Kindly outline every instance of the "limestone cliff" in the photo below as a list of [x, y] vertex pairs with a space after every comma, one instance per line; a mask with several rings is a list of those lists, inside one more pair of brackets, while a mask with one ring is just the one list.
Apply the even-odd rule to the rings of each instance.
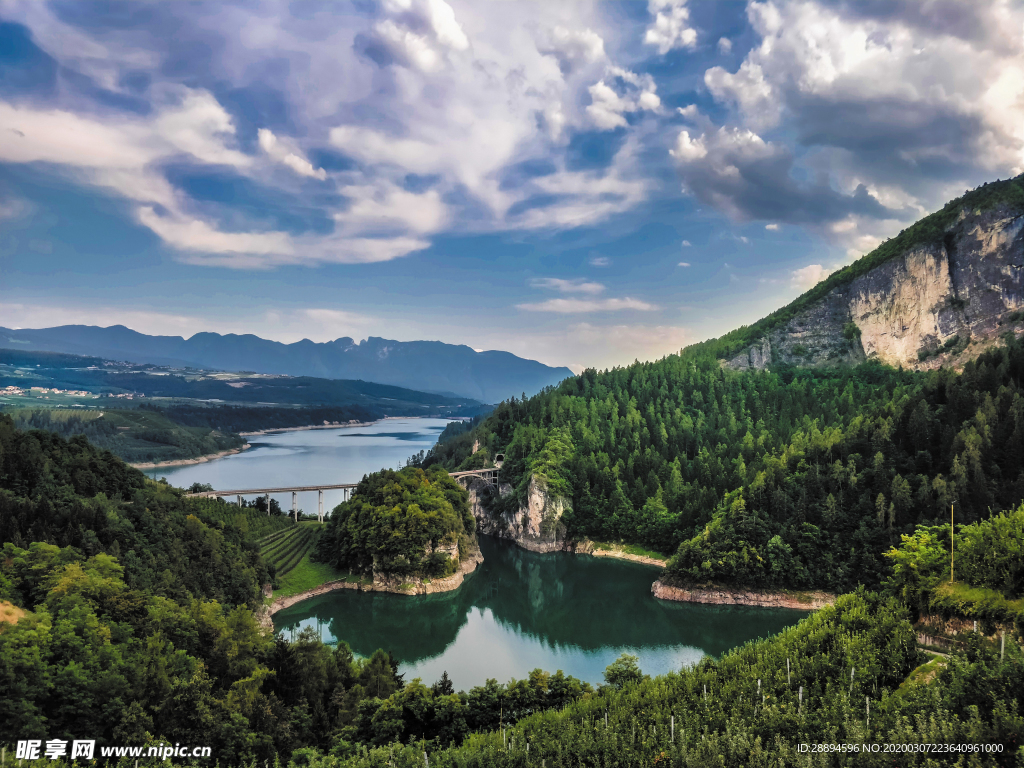
[[866, 271], [850, 269], [850, 280], [829, 280], [833, 287], [811, 302], [796, 300], [801, 309], [769, 329], [756, 341], [722, 363], [734, 369], [765, 368], [778, 362], [806, 366], [850, 364], [873, 358], [894, 366], [919, 369], [961, 364], [997, 342], [1006, 331], [1024, 332], [1021, 310], [1024, 305], [1024, 205], [1010, 202], [984, 209], [961, 205], [955, 216], [945, 216], [943, 229]]
[[510, 539], [526, 549], [538, 552], [551, 552], [566, 548], [565, 527], [561, 520], [563, 514], [570, 506], [569, 500], [551, 495], [542, 479], [531, 475], [527, 492], [526, 503], [509, 512], [495, 511], [497, 505], [488, 503], [487, 496], [497, 493], [504, 499], [514, 491], [509, 484], [503, 484], [496, 490], [481, 480], [473, 480], [469, 486], [469, 503], [477, 522], [477, 529], [479, 533]]

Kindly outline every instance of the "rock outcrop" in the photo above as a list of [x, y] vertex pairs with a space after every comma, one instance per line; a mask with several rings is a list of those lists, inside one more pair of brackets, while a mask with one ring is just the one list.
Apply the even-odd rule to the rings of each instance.
[[1024, 306], [1024, 211], [1006, 205], [989, 210], [963, 210], [958, 220], [947, 229], [941, 242], [913, 247], [831, 291], [723, 364], [735, 369], [763, 369], [774, 363], [814, 366], [858, 363], [866, 359], [877, 359], [890, 365], [923, 370], [972, 358], [1007, 331], [1024, 332], [1019, 312]]
[[774, 592], [737, 589], [721, 587], [687, 586], [676, 586], [657, 580], [652, 585], [651, 592], [657, 598], [666, 600], [723, 605], [734, 605], [815, 610], [834, 603], [835, 596], [825, 592]]
[[496, 489], [481, 480], [473, 480], [468, 486], [470, 507], [477, 521], [477, 532], [509, 539], [526, 549], [537, 552], [559, 551], [566, 548], [565, 527], [561, 520], [563, 514], [570, 506], [569, 500], [551, 495], [542, 479], [531, 476], [528, 488], [526, 503], [511, 512], [495, 512], [492, 505], [487, 503], [487, 495], [498, 493], [504, 499], [514, 491], [509, 484], [502, 484]]

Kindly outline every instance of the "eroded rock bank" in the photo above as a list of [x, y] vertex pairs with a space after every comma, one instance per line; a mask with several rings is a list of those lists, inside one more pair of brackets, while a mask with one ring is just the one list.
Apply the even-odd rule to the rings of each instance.
[[298, 594], [276, 599], [266, 609], [267, 618], [281, 610], [308, 599], [334, 591], [348, 589], [364, 592], [385, 592], [408, 595], [424, 595], [452, 591], [461, 586], [466, 576], [475, 571], [479, 564], [483, 562], [483, 557], [478, 549], [464, 559], [455, 573], [448, 577], [426, 581], [421, 580], [409, 581], [403, 577], [387, 577], [376, 573], [372, 582], [331, 581]]
[[732, 589], [724, 587], [682, 586], [667, 584], [659, 579], [652, 584], [651, 592], [656, 598], [675, 601], [723, 605], [736, 605], [807, 610], [816, 610], [831, 604], [835, 601], [835, 595], [828, 593], [815, 591], [807, 592], [780, 592], [753, 590]]
[[570, 503], [567, 499], [549, 494], [545, 481], [535, 476], [531, 476], [527, 492], [526, 502], [510, 512], [495, 512], [487, 497], [496, 494], [505, 500], [513, 491], [512, 485], [502, 484], [496, 489], [481, 480], [473, 480], [468, 487], [470, 508], [477, 522], [477, 532], [510, 540], [527, 550], [541, 553], [570, 550], [574, 547], [565, 538], [566, 530], [561, 518], [570, 507]]

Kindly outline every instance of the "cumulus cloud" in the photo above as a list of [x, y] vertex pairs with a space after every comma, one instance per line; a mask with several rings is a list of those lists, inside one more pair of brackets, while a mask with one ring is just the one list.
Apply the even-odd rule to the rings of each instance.
[[696, 47], [697, 31], [689, 26], [689, 10], [686, 5], [686, 0], [650, 0], [648, 7], [649, 13], [655, 18], [645, 32], [644, 40], [645, 44], [655, 46], [660, 54], [664, 54], [673, 49], [680, 48], [692, 49]]
[[[706, 126], [676, 144], [688, 190], [737, 218], [767, 218], [812, 225], [828, 235], [834, 222], [854, 220], [855, 226], [841, 236], [847, 241], [889, 233], [984, 179], [1024, 171], [1024, 6], [1007, 3], [962, 3], [940, 0], [927, 3], [905, 2], [865, 3], [751, 2], [747, 18], [761, 39], [734, 72], [715, 66], [705, 72], [705, 84], [716, 101], [733, 109], [739, 125]], [[771, 215], [774, 206], [750, 185], [756, 183], [793, 215]], [[694, 157], [697, 138], [708, 151], [708, 159]], [[698, 192], [701, 182], [710, 182], [713, 188]], [[779, 138], [761, 139], [777, 129]]]
[[656, 93], [656, 87], [653, 77], [647, 74], [639, 75], [618, 67], [610, 67], [605, 78], [588, 88], [591, 98], [591, 104], [585, 109], [595, 127], [601, 130], [611, 130], [628, 125], [625, 114], [645, 111], [657, 112], [662, 104]]
[[719, 39], [717, 45], [718, 51], [722, 54], [729, 54], [732, 50], [732, 44], [731, 40], [725, 37]]
[[382, 5], [382, 9], [387, 15], [358, 41], [364, 53], [382, 65], [395, 63], [425, 72], [434, 72], [442, 66], [449, 52], [465, 51], [469, 46], [469, 41], [457, 19], [451, 6], [442, 0], [387, 0]]
[[602, 293], [605, 289], [604, 285], [596, 282], [588, 281], [582, 278], [572, 279], [548, 278], [532, 278], [528, 283], [531, 287], [554, 290], [564, 293], [580, 293], [590, 295], [596, 295]]
[[791, 276], [791, 285], [793, 287], [805, 290], [811, 288], [829, 275], [830, 271], [826, 269], [820, 264], [812, 264], [792, 271]]
[[322, 180], [326, 179], [326, 171], [322, 168], [317, 169], [306, 159], [300, 155], [297, 151], [289, 149], [273, 132], [265, 128], [261, 128], [258, 132], [258, 141], [261, 149], [274, 159], [288, 167], [299, 175]]
[[[605, 50], [604, 18], [591, 6], [539, 5], [527, 20], [514, 8], [439, 0], [382, 0], [372, 13], [351, 15], [330, 7], [299, 13], [289, 6], [265, 3], [257, 13], [225, 4], [182, 33], [182, 43], [171, 48], [160, 35], [187, 17], [176, 4], [160, 8], [151, 27], [114, 28], [67, 25], [49, 6], [11, 5], [11, 13], [61, 65], [71, 62], [118, 98], [135, 98], [132, 109], [117, 109], [62, 92], [27, 102], [0, 102], [1, 161], [52, 163], [79, 183], [108, 187], [134, 203], [134, 218], [192, 261], [240, 266], [394, 258], [424, 247], [424, 237], [459, 222], [462, 231], [572, 227], [595, 222], [636, 205], [648, 195], [651, 174], [636, 163], [638, 143], [629, 140], [606, 165], [574, 166], [565, 156], [568, 135], [596, 125], [623, 124], [630, 113], [654, 113], [661, 107], [653, 79], [616, 66]], [[246, 177], [280, 209], [311, 210], [336, 224], [336, 232], [314, 236], [281, 231], [252, 206], [244, 208], [228, 200], [205, 206], [167, 179], [170, 165]], [[552, 157], [554, 172], [506, 185], [502, 174], [525, 156]], [[402, 189], [409, 175], [435, 178], [429, 191]], [[328, 166], [322, 141], [325, 137], [344, 164]], [[311, 200], [305, 179], [330, 182]], [[602, 81], [595, 118], [586, 108], [595, 102], [588, 89]], [[209, 58], [192, 62], [186, 42]], [[195, 83], [217, 82], [217, 96]]]
[[591, 29], [570, 29], [560, 26], [556, 26], [542, 34], [537, 46], [539, 53], [552, 56], [556, 59], [562, 73], [568, 75], [578, 68], [590, 65], [605, 58], [604, 39]]
[[635, 310], [642, 311], [652, 311], [659, 308], [655, 305], [636, 299], [626, 297], [622, 298], [590, 299], [563, 298], [546, 300], [542, 302], [516, 304], [517, 309], [539, 312], [549, 312], [563, 314], [577, 314], [610, 311]]
[[887, 209], [861, 184], [849, 195], [833, 189], [826, 176], [807, 183], [798, 182], [793, 175], [795, 160], [792, 150], [784, 145], [765, 140], [749, 129], [732, 126], [718, 126], [694, 136], [687, 130], [681, 130], [670, 153], [677, 161], [677, 167], [686, 192], [726, 213], [736, 221], [756, 219], [785, 221], [800, 224], [821, 225], [855, 214], [877, 218], [897, 218], [897, 212]]

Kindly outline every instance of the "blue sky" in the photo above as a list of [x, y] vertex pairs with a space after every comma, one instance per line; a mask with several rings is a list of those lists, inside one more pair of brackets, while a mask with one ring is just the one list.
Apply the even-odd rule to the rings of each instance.
[[148, 333], [248, 332], [285, 341], [375, 336], [463, 343], [581, 369], [655, 358], [762, 316], [969, 186], [1024, 171], [1024, 13], [1019, 4], [870, 0], [838, 2], [461, 3], [438, 0], [128, 4], [0, 1], [0, 325], [11, 327], [121, 323]]

